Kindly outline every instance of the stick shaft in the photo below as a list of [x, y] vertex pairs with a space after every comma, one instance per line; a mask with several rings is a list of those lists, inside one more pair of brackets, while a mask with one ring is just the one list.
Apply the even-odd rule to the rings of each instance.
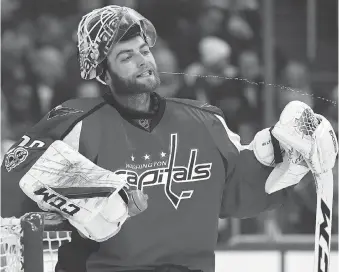
[[316, 215], [315, 238], [315, 244], [314, 267], [314, 272], [329, 272], [330, 256], [331, 233], [332, 219], [333, 188], [333, 175], [331, 170], [327, 172], [319, 175], [314, 175], [317, 187], [317, 204]]

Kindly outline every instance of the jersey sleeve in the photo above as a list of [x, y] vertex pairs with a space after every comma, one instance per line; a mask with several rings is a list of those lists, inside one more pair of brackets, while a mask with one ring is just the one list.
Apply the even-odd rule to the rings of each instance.
[[220, 214], [220, 218], [232, 217], [239, 218], [245, 218], [257, 216], [259, 213], [280, 207], [286, 199], [288, 192], [291, 188], [284, 189], [271, 194], [265, 193], [265, 183], [269, 175], [274, 168], [262, 165], [256, 158], [249, 146], [244, 146], [240, 144], [240, 137], [236, 134], [229, 130], [223, 117], [219, 115], [215, 115], [213, 130], [211, 133], [223, 159], [226, 172], [225, 174], [226, 178], [223, 191]]
[[82, 120], [90, 111], [84, 107], [82, 109], [80, 105], [74, 105], [73, 101], [68, 101], [61, 105], [55, 108], [43, 117], [41, 121], [23, 135], [21, 139], [14, 144], [5, 155], [1, 167], [1, 217], [10, 217], [12, 216], [19, 217], [28, 212], [40, 211], [36, 203], [25, 195], [19, 186], [20, 179], [25, 175], [38, 159], [48, 148], [55, 140], [63, 140], [76, 149], [79, 144]]

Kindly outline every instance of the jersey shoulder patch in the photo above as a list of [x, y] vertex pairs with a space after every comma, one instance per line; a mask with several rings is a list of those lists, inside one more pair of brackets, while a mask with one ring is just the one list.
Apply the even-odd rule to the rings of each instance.
[[106, 103], [102, 97], [97, 97], [99, 98], [83, 98], [68, 100], [49, 111], [46, 117], [48, 121], [49, 120], [58, 117], [69, 115], [76, 114], [86, 113], [102, 103]]
[[64, 106], [62, 105], [60, 105], [54, 108], [49, 112], [47, 116], [47, 120], [49, 120], [56, 117], [61, 116], [63, 116], [71, 114], [80, 113], [84, 111], [82, 110], [73, 108]]
[[60, 107], [61, 108], [61, 112], [66, 112], [69, 114], [81, 112], [85, 113], [91, 110], [97, 106], [102, 104], [103, 102], [105, 105], [106, 101], [101, 97], [96, 97], [98, 98], [79, 98], [66, 101], [60, 105], [53, 109], [52, 111], [56, 109], [58, 111], [56, 108]]
[[167, 101], [170, 102], [181, 104], [184, 106], [185, 106], [201, 110], [212, 114], [216, 114], [222, 116], [223, 116], [223, 112], [217, 107], [211, 105], [207, 103], [195, 100], [188, 99], [170, 98], [166, 98]]
[[102, 97], [96, 98], [85, 98], [69, 100], [54, 108], [50, 111], [42, 118], [40, 122], [35, 125], [31, 130], [34, 134], [46, 131], [53, 130], [68, 126], [71, 127], [101, 107], [106, 104], [106, 103]]

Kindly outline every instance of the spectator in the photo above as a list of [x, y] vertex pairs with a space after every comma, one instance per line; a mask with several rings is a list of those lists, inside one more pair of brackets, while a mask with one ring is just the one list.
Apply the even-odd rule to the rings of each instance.
[[198, 21], [200, 38], [208, 36], [216, 36], [228, 42], [233, 50], [231, 62], [234, 64], [242, 51], [252, 48], [259, 51], [261, 43], [261, 23], [259, 11], [259, 5], [257, 0], [206, 0], [202, 6], [201, 13]]
[[[213, 85], [220, 85], [227, 78], [232, 78], [236, 75], [236, 71], [235, 67], [231, 66], [229, 62], [231, 54], [231, 49], [229, 45], [225, 42], [219, 38], [212, 36], [201, 39], [199, 43], [199, 60], [195, 62], [188, 66], [185, 72], [185, 82], [188, 86], [192, 86], [196, 85], [198, 81], [202, 78], [207, 81]], [[213, 96], [214, 95], [212, 91], [210, 92], [206, 88], [202, 89], [197, 89], [194, 94], [195, 98], [212, 104], [216, 102]]]
[[2, 93], [1, 98], [1, 150], [0, 157], [2, 162], [4, 155], [14, 143], [13, 138], [13, 134], [10, 127], [10, 123], [8, 119], [8, 106], [7, 101], [4, 95]]
[[88, 81], [90, 82], [82, 82], [78, 87], [76, 93], [76, 97], [82, 98], [89, 97], [97, 97], [101, 95], [100, 87], [99, 86], [97, 82], [93, 81]]
[[313, 107], [314, 102], [312, 97], [312, 93], [310, 81], [309, 74], [307, 67], [303, 64], [299, 62], [295, 61], [290, 61], [286, 66], [283, 72], [282, 81], [282, 85], [288, 87], [288, 89], [281, 89], [279, 94], [278, 109], [278, 113], [290, 102], [294, 100], [298, 100], [303, 102], [307, 104], [311, 107]]
[[223, 36], [225, 19], [225, 10], [220, 6], [209, 3], [202, 12], [198, 22], [199, 22], [201, 37], [212, 36], [224, 37]]
[[34, 59], [32, 59], [32, 68], [37, 78], [38, 82], [37, 90], [43, 114], [45, 114], [52, 108], [58, 105], [69, 98], [71, 96], [70, 92], [71, 91], [64, 87], [66, 83], [65, 81], [65, 61], [61, 51], [54, 47], [50, 46], [44, 46], [35, 52]]
[[[174, 53], [164, 42], [160, 40], [157, 44], [152, 51], [153, 55], [156, 60], [158, 68], [160, 75], [161, 85], [157, 88], [157, 92], [164, 97], [180, 97], [179, 91], [180, 93], [182, 86], [181, 78], [179, 75], [171, 74], [179, 71], [177, 58]], [[160, 73], [165, 72], [167, 73]]]
[[46, 14], [42, 14], [44, 15], [39, 16], [37, 20], [36, 25], [38, 33], [43, 33], [43, 35], [38, 35], [37, 38], [37, 43], [38, 45], [47, 46], [47, 45], [55, 47], [62, 51], [64, 47], [66, 42], [66, 40], [64, 26], [64, 21], [62, 21], [56, 17], [51, 15]]
[[2, 0], [1, 3], [1, 23], [2, 31], [3, 31], [9, 27], [13, 26], [12, 25], [11, 19], [16, 16], [20, 6], [19, 0]]
[[3, 88], [4, 96], [7, 100], [8, 104], [8, 120], [13, 130], [13, 137], [17, 140], [18, 135], [23, 135], [27, 129], [36, 123], [41, 117], [41, 112], [36, 90], [33, 85], [27, 78], [25, 74], [23, 78], [14, 77], [13, 76], [11, 80], [8, 76], [7, 79], [8, 81], [4, 84]]
[[22, 24], [13, 29], [9, 29], [4, 31], [2, 35], [1, 47], [2, 59], [2, 66], [7, 72], [12, 73], [16, 73], [17, 66], [21, 65], [30, 54], [32, 50], [33, 46], [34, 38], [31, 36], [33, 35], [30, 31], [30, 26], [29, 24], [25, 26]]
[[[264, 114], [264, 101], [263, 84], [262, 86], [263, 78], [262, 71], [258, 54], [254, 51], [248, 50], [241, 53], [238, 60], [239, 73], [238, 76], [241, 80], [240, 83], [241, 91], [246, 99], [249, 106], [249, 109], [252, 113], [252, 131], [258, 131], [263, 126]], [[250, 139], [253, 135], [248, 135]]]
[[[231, 130], [239, 132], [241, 127], [247, 124], [251, 115], [247, 101], [241, 91], [240, 81], [235, 79], [238, 70], [230, 64], [231, 49], [229, 45], [221, 39], [216, 37], [206, 37], [199, 42], [200, 61], [189, 66], [185, 73], [187, 74], [185, 78], [186, 84], [190, 87], [191, 91], [190, 95], [196, 99], [219, 107], [224, 113], [226, 119]], [[247, 127], [242, 131], [248, 131], [252, 129]], [[240, 135], [245, 137], [247, 135]]]
[[173, 50], [178, 59], [178, 66], [182, 69], [186, 68], [191, 63], [196, 60], [198, 55], [197, 44], [200, 39], [200, 34], [198, 24], [198, 18], [202, 9], [202, 5], [205, 0], [194, 0], [194, 2], [189, 0], [174, 0], [168, 1], [146, 0], [144, 1], [137, 1], [139, 6], [139, 11], [157, 26], [157, 33], [167, 42], [170, 49]]

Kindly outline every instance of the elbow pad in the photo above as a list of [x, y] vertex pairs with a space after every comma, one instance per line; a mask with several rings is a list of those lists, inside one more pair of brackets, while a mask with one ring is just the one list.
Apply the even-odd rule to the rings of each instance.
[[275, 151], [273, 145], [274, 138], [273, 140], [271, 136], [270, 128], [265, 128], [257, 133], [254, 138], [250, 145], [250, 149], [252, 149], [254, 153], [257, 160], [261, 163], [266, 166], [273, 167], [275, 167], [277, 163], [280, 163], [281, 161], [276, 162], [277, 154], [277, 152], [280, 152], [279, 156], [284, 156], [286, 151], [278, 146]]
[[[254, 153], [257, 160], [265, 166], [274, 167], [274, 168], [267, 179], [265, 185], [265, 191], [270, 194], [293, 185], [298, 184], [301, 180], [309, 171], [309, 169], [301, 154], [294, 149], [281, 143], [279, 143], [274, 147], [273, 143], [276, 139], [272, 137], [270, 128], [266, 128], [255, 135], [254, 139], [251, 143], [250, 146]], [[282, 157], [282, 161], [277, 161], [277, 152]]]

